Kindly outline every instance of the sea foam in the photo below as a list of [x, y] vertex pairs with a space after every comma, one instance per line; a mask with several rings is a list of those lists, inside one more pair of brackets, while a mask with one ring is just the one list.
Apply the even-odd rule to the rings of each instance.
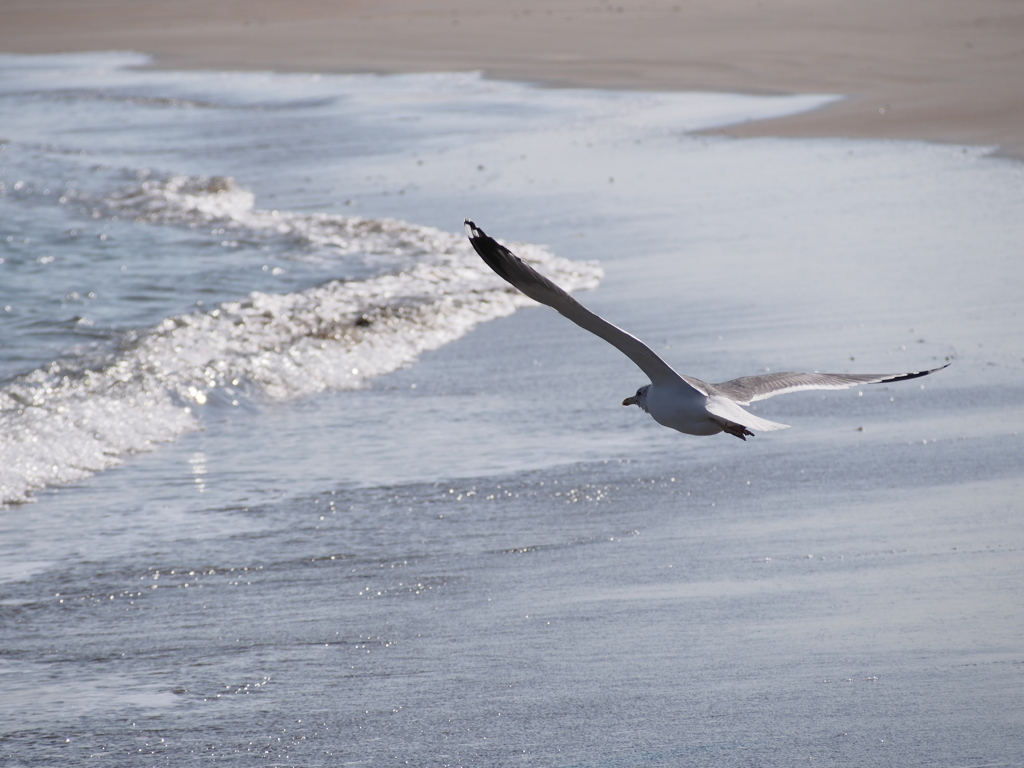
[[[292, 400], [327, 390], [353, 389], [415, 360], [418, 355], [461, 337], [478, 323], [510, 314], [531, 301], [501, 281], [482, 264], [463, 236], [396, 220], [255, 209], [253, 195], [229, 178], [176, 176], [147, 179], [93, 203], [101, 215], [127, 217], [154, 224], [191, 225], [216, 223], [247, 231], [251, 237], [287, 235], [301, 241], [351, 254], [401, 256], [406, 268], [360, 280], [334, 280], [302, 291], [280, 294], [253, 292], [244, 298], [166, 318], [153, 326], [123, 333], [112, 348], [71, 355], [11, 380], [0, 392], [0, 503], [26, 502], [34, 490], [75, 481], [121, 462], [126, 454], [143, 451], [203, 426], [203, 409]], [[567, 261], [536, 245], [514, 244], [515, 251], [571, 291], [595, 286], [603, 273], [596, 264]]]

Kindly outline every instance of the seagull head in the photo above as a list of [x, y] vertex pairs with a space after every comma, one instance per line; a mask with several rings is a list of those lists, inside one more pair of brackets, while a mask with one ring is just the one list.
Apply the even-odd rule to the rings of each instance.
[[623, 406], [636, 405], [640, 407], [643, 411], [648, 412], [647, 403], [647, 395], [651, 385], [644, 385], [637, 390], [636, 394], [623, 400], [622, 404]]

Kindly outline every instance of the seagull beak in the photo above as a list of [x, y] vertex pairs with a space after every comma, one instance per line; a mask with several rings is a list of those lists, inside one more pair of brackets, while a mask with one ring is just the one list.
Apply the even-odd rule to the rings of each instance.
[[636, 405], [638, 402], [638, 398], [634, 395], [623, 400], [622, 403], [623, 406]]

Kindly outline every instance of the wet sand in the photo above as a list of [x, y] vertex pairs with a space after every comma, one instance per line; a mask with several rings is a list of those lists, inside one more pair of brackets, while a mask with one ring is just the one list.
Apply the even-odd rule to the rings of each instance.
[[537, 0], [527, 3], [498, 0], [399, 0], [336, 2], [329, 0], [184, 0], [172, 4], [143, 0], [7, 0], [0, 25], [0, 51], [14, 54], [123, 49], [150, 53], [162, 67], [331, 72], [393, 72], [483, 70], [488, 76], [563, 85], [772, 93], [842, 93], [850, 98], [814, 113], [734, 127], [730, 134], [909, 139], [1001, 146], [1004, 155], [1024, 156], [1024, 5], [1010, 0], [870, 0], [856, 4], [815, 0], [701, 2], [692, 0]]

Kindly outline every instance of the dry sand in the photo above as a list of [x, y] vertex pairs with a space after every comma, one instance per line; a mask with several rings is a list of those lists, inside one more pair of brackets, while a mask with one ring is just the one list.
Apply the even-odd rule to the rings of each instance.
[[734, 135], [887, 137], [1002, 146], [1004, 153], [1024, 158], [1024, 3], [1014, 0], [537, 0], [179, 0], [4, 0], [0, 16], [0, 52], [29, 53], [123, 49], [147, 52], [164, 67], [339, 72], [385, 72], [482, 70], [490, 77], [587, 86], [784, 93], [843, 93], [851, 98], [811, 114], [731, 128]]

